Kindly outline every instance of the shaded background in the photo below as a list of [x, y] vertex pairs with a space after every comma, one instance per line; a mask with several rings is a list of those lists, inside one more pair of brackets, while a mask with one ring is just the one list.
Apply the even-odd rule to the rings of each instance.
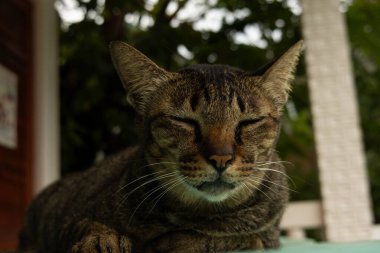
[[[67, 19], [67, 10], [73, 7], [65, 0], [57, 0], [56, 5], [61, 17], [60, 30], [60, 57], [61, 139], [62, 175], [85, 169], [112, 153], [139, 142], [138, 134], [134, 129], [134, 113], [125, 100], [125, 93], [111, 63], [108, 51], [109, 41], [121, 40], [133, 45], [161, 66], [169, 70], [175, 70], [194, 63], [209, 63], [228, 64], [247, 70], [253, 70], [277, 56], [302, 37], [300, 30], [300, 15], [302, 11], [296, 1], [252, 0], [199, 0], [181, 1], [159, 0], [154, 1], [130, 0], [126, 1], [108, 0], [74, 0], [76, 19]], [[355, 77], [371, 187], [372, 200], [376, 223], [380, 222], [380, 137], [380, 26], [380, 2], [371, 0], [342, 1], [341, 10], [346, 15]], [[295, 182], [293, 186], [292, 200], [319, 199], [319, 185], [305, 67], [302, 59], [299, 66], [292, 94], [284, 114], [282, 134], [277, 148], [283, 160], [289, 161], [288, 172]]]

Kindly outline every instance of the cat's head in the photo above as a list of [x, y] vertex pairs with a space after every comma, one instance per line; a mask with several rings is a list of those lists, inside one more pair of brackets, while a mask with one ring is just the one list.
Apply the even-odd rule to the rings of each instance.
[[298, 42], [279, 58], [264, 69], [255, 73], [220, 65], [196, 65], [177, 72], [169, 72], [159, 67], [139, 51], [122, 42], [113, 42], [110, 47], [113, 61], [128, 94], [128, 101], [143, 118], [146, 126], [146, 133], [144, 146], [146, 157], [150, 165], [146, 173], [156, 172], [163, 186], [185, 203], [203, 202], [234, 205], [250, 195], [262, 182], [279, 132], [279, 125], [282, 109], [287, 100], [293, 74], [302, 46], [302, 42]]

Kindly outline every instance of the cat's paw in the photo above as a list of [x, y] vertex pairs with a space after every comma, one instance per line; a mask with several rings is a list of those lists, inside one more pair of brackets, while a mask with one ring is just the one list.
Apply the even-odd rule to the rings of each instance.
[[191, 232], [183, 231], [185, 232], [174, 232], [165, 234], [160, 236], [149, 243], [149, 245], [145, 251], [147, 253], [204, 253], [209, 252], [204, 248], [205, 241], [202, 237], [195, 233]]
[[131, 253], [131, 243], [127, 236], [120, 236], [113, 234], [91, 234], [85, 237], [74, 245], [72, 248], [71, 253]]

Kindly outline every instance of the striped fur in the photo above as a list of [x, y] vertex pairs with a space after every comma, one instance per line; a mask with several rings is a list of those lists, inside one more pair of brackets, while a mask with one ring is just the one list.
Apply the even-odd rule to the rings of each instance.
[[20, 252], [40, 253], [93, 252], [103, 253], [142, 252], [202, 253], [250, 249], [274, 248], [279, 246], [279, 222], [288, 200], [287, 176], [275, 152], [282, 108], [286, 102], [293, 74], [301, 48], [301, 42], [297, 43], [275, 62], [259, 72], [246, 72], [239, 69], [221, 65], [195, 65], [173, 73], [160, 68], [140, 52], [123, 42], [115, 42], [110, 46], [113, 61], [128, 94], [128, 100], [143, 119], [144, 141], [140, 146], [123, 152], [108, 159], [98, 166], [59, 181], [48, 188], [34, 200], [29, 210], [19, 247]]

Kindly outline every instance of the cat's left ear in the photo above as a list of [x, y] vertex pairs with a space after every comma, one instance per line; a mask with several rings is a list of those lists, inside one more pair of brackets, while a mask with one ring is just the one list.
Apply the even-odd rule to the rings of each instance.
[[145, 113], [147, 105], [152, 102], [154, 93], [160, 85], [174, 77], [175, 73], [169, 72], [159, 67], [155, 63], [142, 53], [133, 47], [121, 41], [115, 41], [110, 44], [111, 56], [115, 67], [122, 82], [127, 92], [127, 100], [132, 107], [141, 115]]
[[261, 76], [261, 86], [267, 95], [273, 100], [274, 104], [280, 108], [287, 102], [289, 92], [291, 89], [291, 82], [294, 78], [294, 73], [301, 53], [303, 48], [303, 42], [304, 41], [300, 40], [289, 49], [273, 63], [271, 65]]

